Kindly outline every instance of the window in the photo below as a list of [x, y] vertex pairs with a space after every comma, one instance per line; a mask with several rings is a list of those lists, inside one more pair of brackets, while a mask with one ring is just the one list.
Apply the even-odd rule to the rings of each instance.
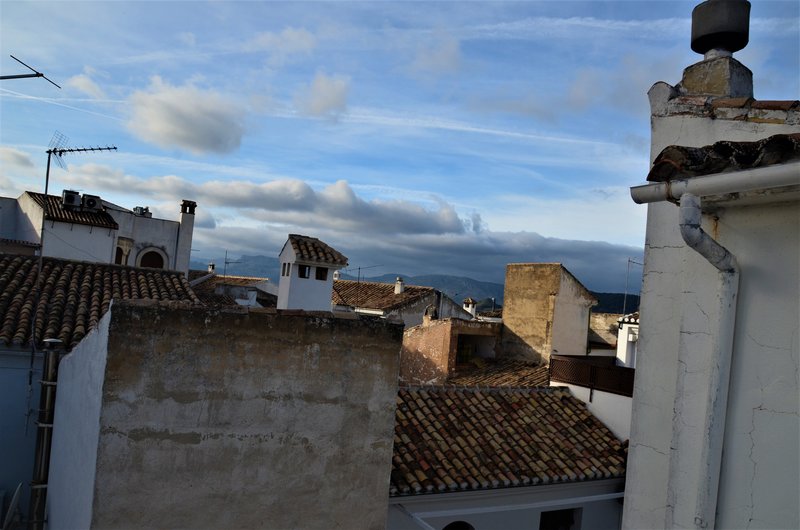
[[284, 276], [290, 276], [291, 264], [287, 262], [284, 263], [282, 263], [282, 270], [281, 275]]
[[580, 530], [581, 508], [575, 509], [566, 509], [543, 512], [540, 515], [539, 530]]
[[325, 281], [328, 277], [328, 268], [324, 267], [316, 267], [316, 269], [315, 276], [317, 280]]
[[123, 262], [124, 256], [124, 252], [122, 248], [117, 246], [115, 256], [115, 264], [124, 264]]
[[153, 251], [149, 251], [144, 254], [141, 259], [140, 266], [146, 268], [164, 269], [164, 260], [162, 256], [157, 252]]
[[310, 276], [310, 266], [306, 265], [299, 265], [298, 268], [298, 277], [303, 278], [309, 278]]

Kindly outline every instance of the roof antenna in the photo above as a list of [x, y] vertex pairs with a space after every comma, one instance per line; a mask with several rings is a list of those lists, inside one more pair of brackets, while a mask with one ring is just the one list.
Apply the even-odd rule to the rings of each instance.
[[33, 72], [32, 74], [26, 74], [8, 75], [0, 76], [0, 80], [18, 79], [25, 78], [42, 77], [50, 83], [60, 89], [62, 88], [57, 84], [44, 75], [43, 73], [39, 72], [17, 58], [10, 54], [10, 57], [24, 66]]

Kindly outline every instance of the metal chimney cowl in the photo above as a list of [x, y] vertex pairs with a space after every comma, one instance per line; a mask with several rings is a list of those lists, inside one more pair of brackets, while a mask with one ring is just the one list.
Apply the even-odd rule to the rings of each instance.
[[706, 0], [694, 8], [692, 16], [691, 47], [693, 51], [704, 55], [713, 50], [723, 50], [732, 54], [744, 48], [749, 43], [749, 30], [750, 2], [746, 0]]

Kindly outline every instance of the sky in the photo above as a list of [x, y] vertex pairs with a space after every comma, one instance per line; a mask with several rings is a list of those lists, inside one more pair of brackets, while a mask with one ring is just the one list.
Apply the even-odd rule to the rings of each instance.
[[[683, 68], [702, 59], [689, 48], [692, 2], [606, 1], [313, 2], [183, 1], [23, 2], [0, 0], [0, 75], [29, 73], [11, 54], [62, 86], [60, 90], [42, 79], [0, 80], [0, 196], [17, 196], [26, 190], [43, 192], [48, 146], [58, 131], [68, 147], [117, 146], [119, 151], [65, 155], [65, 169], [52, 165], [49, 192], [55, 195], [68, 188], [95, 195], [124, 207], [149, 206], [157, 218], [177, 219], [182, 198], [198, 202], [192, 257], [198, 259], [244, 255], [276, 256], [290, 232], [318, 237], [349, 257], [350, 269], [370, 267], [370, 273], [449, 274], [502, 283], [506, 262], [562, 262], [592, 291], [623, 291], [626, 281], [638, 289], [637, 265], [627, 277], [628, 258], [642, 261], [646, 207], [633, 204], [628, 189], [645, 181], [649, 159], [649, 112], [646, 92], [655, 81], [679, 82]], [[750, 45], [734, 55], [753, 71], [756, 99], [800, 99], [800, 2], [752, 0]]]

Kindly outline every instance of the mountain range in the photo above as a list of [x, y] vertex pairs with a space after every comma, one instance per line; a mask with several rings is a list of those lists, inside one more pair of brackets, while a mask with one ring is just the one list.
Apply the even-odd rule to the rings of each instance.
[[[402, 277], [406, 284], [432, 287], [441, 291], [454, 300], [460, 303], [464, 298], [471, 297], [479, 302], [478, 310], [487, 310], [493, 307], [500, 308], [503, 303], [503, 284], [481, 281], [466, 277], [438, 274], [411, 276], [392, 273], [369, 277], [341, 273], [341, 279], [369, 281], [383, 283], [394, 283], [397, 277]], [[216, 271], [219, 274], [259, 277], [267, 277], [277, 281], [280, 273], [280, 265], [277, 258], [260, 255], [242, 256], [236, 259], [228, 258], [227, 265], [225, 258], [206, 260], [191, 260], [190, 269], [206, 270], [209, 262], [215, 263]], [[593, 312], [623, 313], [623, 309], [628, 313], [638, 310], [639, 296], [635, 294], [613, 293], [593, 293], [598, 299], [598, 305], [593, 308]]]

